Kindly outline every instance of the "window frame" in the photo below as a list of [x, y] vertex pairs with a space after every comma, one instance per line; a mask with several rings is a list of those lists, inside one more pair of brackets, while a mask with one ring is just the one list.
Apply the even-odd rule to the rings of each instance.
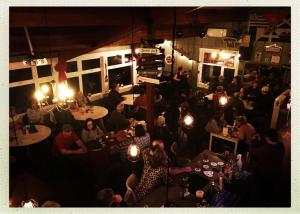
[[[109, 80], [105, 82], [105, 74], [109, 72], [110, 69], [125, 67], [133, 65], [133, 73], [131, 73], [132, 77], [133, 83], [136, 84], [136, 65], [135, 61], [131, 62], [125, 62], [125, 54], [131, 54], [131, 49], [123, 46], [118, 50], [100, 49], [94, 51], [74, 58], [67, 61], [68, 62], [77, 61], [77, 71], [66, 73], [67, 78], [78, 77], [79, 81], [79, 90], [83, 93], [83, 82], [82, 75], [93, 73], [100, 72], [101, 78], [101, 84], [102, 86], [99, 92], [92, 95], [91, 99], [93, 100], [101, 97], [109, 91]], [[10, 83], [9, 84], [9, 88], [12, 88], [31, 84], [35, 84], [35, 90], [39, 89], [40, 85], [47, 82], [58, 79], [58, 72], [56, 72], [54, 68], [58, 61], [58, 57], [54, 57], [56, 58], [47, 59], [49, 63], [52, 67], [52, 76], [42, 77], [38, 78], [37, 67], [35, 66], [25, 65], [21, 62], [13, 62], [9, 63], [9, 70], [14, 70], [24, 68], [31, 68], [32, 75], [32, 79]], [[82, 60], [96, 59], [94, 58], [99, 58], [100, 62], [100, 67], [86, 70], [82, 70]], [[122, 56], [122, 64], [107, 66], [109, 64], [107, 63], [108, 57], [116, 56], [117, 54]], [[126, 91], [131, 90], [132, 84], [121, 87], [120, 90], [122, 92]]]

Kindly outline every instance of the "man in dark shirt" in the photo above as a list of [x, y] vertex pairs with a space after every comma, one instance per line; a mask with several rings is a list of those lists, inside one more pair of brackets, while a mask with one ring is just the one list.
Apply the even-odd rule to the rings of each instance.
[[179, 94], [180, 95], [184, 94], [184, 95], [188, 97], [189, 95], [189, 90], [190, 90], [188, 82], [188, 72], [183, 70], [183, 67], [180, 66], [178, 69], [178, 72], [175, 74], [173, 79], [177, 82], [176, 83]]
[[283, 158], [284, 153], [284, 149], [283, 145], [278, 139], [278, 134], [276, 130], [271, 128], [265, 132], [265, 140], [266, 144], [254, 149], [252, 149], [252, 156], [256, 164], [255, 173], [258, 176], [266, 180], [270, 179], [274, 177], [278, 177], [280, 173], [280, 169]]
[[258, 189], [260, 192], [259, 196], [260, 196], [263, 202], [262, 206], [274, 206], [274, 198], [281, 196], [275, 194], [279, 184], [280, 172], [284, 154], [284, 149], [283, 145], [280, 141], [279, 143], [278, 134], [276, 130], [271, 128], [266, 131], [265, 136], [265, 140], [266, 144], [251, 150], [252, 155], [252, 159], [255, 167], [254, 172], [254, 176]]
[[107, 122], [107, 126], [108, 130], [113, 131], [118, 131], [128, 129], [133, 119], [127, 119], [125, 115], [123, 114], [122, 113], [124, 109], [124, 104], [120, 102], [116, 105], [116, 110], [113, 111], [110, 117]]
[[253, 101], [257, 101], [258, 95], [259, 97], [260, 91], [258, 86], [258, 82], [257, 81], [253, 81], [252, 85], [251, 87], [246, 89], [245, 92], [245, 99]]
[[113, 84], [113, 85], [110, 91], [107, 96], [107, 102], [108, 108], [110, 112], [114, 110], [115, 110], [116, 105], [121, 101], [124, 100], [124, 99], [120, 93], [119, 92], [119, 84]]

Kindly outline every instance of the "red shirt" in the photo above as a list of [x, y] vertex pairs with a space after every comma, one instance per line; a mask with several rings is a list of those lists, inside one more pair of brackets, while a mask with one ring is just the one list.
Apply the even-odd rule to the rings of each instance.
[[54, 156], [55, 155], [59, 155], [60, 153], [60, 151], [58, 150], [65, 149], [75, 149], [77, 145], [75, 142], [80, 139], [78, 137], [73, 131], [72, 134], [70, 137], [65, 137], [61, 131], [55, 138], [55, 139], [52, 152]]

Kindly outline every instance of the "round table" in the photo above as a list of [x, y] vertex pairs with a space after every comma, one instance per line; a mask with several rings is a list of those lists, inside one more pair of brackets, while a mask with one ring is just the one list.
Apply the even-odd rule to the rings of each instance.
[[[75, 120], [79, 120], [84, 121], [89, 118], [91, 118], [94, 120], [99, 119], [104, 117], [108, 114], [108, 110], [105, 108], [101, 106], [94, 106], [90, 107], [82, 107], [82, 109], [74, 110], [71, 111], [75, 119]], [[89, 109], [90, 108], [92, 109]]]
[[[18, 144], [15, 139], [10, 141], [10, 147], [27, 146], [40, 142], [44, 140], [48, 137], [49, 137], [51, 133], [51, 129], [49, 127], [42, 125], [35, 125], [37, 132], [33, 133], [30, 133], [26, 132], [26, 134], [23, 134], [22, 130], [17, 130], [17, 134]], [[26, 128], [29, 127], [28, 125]]]
[[134, 105], [134, 101], [138, 96], [139, 98], [140, 94], [128, 94], [121, 96], [126, 99], [123, 101], [122, 102], [123, 104], [128, 105]]

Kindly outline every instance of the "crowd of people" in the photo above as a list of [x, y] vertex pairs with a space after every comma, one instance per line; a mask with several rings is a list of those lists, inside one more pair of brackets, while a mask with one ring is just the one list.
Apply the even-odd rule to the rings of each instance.
[[[144, 89], [140, 98], [136, 99], [133, 113], [125, 109], [122, 96], [119, 92], [119, 85], [115, 83], [106, 97], [102, 99], [102, 105], [108, 109], [109, 113], [104, 119], [104, 127], [101, 127], [99, 121], [89, 118], [82, 124], [78, 124], [73, 117], [71, 111], [55, 112], [50, 116], [53, 135], [52, 153], [54, 157], [59, 156], [70, 156], [84, 154], [88, 151], [87, 146], [88, 142], [98, 142], [104, 140], [106, 134], [111, 133], [117, 144], [110, 149], [111, 154], [118, 154], [123, 167], [128, 169], [126, 176], [133, 172], [137, 174], [139, 181], [135, 191], [138, 201], [163, 182], [168, 182], [167, 174], [172, 176], [182, 173], [191, 171], [191, 167], [178, 167], [173, 161], [171, 146], [174, 142], [194, 155], [208, 148], [208, 138], [210, 132], [220, 133], [227, 124], [237, 127], [236, 136], [239, 140], [239, 152], [251, 154], [254, 167], [253, 174], [257, 176], [261, 186], [270, 181], [276, 183], [277, 179], [271, 179], [280, 175], [280, 165], [286, 152], [275, 129], [268, 128], [269, 126], [275, 97], [287, 88], [282, 86], [280, 90], [273, 85], [274, 77], [264, 78], [263, 74], [253, 72], [254, 78], [243, 85], [240, 77], [233, 77], [232, 82], [226, 83], [223, 76], [219, 76], [217, 80], [211, 86], [208, 92], [191, 93], [187, 79], [187, 72], [180, 66], [168, 91], [156, 87], [156, 101], [154, 105], [154, 132], [149, 133], [146, 126], [136, 122], [144, 117], [147, 110]], [[119, 194], [115, 195], [113, 185], [109, 188], [104, 188], [97, 193], [98, 206], [127, 206], [125, 202]], [[141, 150], [141, 170], [131, 169], [127, 156], [128, 148], [134, 141]], [[44, 119], [45, 113], [39, 109], [37, 103], [33, 101], [31, 107], [26, 111], [27, 123], [46, 124]], [[190, 130], [183, 127], [183, 118], [190, 113], [194, 118], [194, 125]], [[87, 105], [91, 102], [81, 92], [78, 96], [78, 105]], [[220, 107], [217, 101], [222, 94], [229, 97], [227, 105]], [[244, 100], [251, 101], [252, 109], [245, 109]], [[214, 94], [212, 103], [204, 96], [209, 93]], [[134, 129], [134, 135], [128, 137], [127, 133], [129, 129]], [[22, 122], [19, 118], [18, 123], [26, 123], [24, 117]]]

